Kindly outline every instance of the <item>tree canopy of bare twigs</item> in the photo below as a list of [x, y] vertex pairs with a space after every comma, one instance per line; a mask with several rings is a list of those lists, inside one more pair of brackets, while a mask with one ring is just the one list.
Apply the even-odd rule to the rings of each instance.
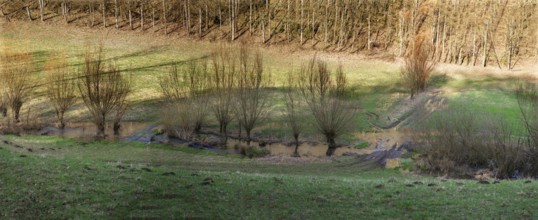
[[3, 89], [3, 98], [11, 110], [14, 121], [19, 123], [20, 119], [20, 111], [25, 101], [27, 101], [33, 90], [33, 80], [32, 73], [34, 69], [32, 62], [32, 56], [28, 53], [14, 53], [10, 54], [4, 54], [0, 55], [0, 79], [3, 79], [0, 82]]
[[268, 97], [266, 89], [270, 79], [264, 70], [263, 63], [263, 58], [259, 52], [251, 52], [249, 48], [245, 46], [240, 48], [239, 59], [239, 64], [237, 88], [237, 112], [240, 125], [244, 128], [247, 136], [247, 143], [250, 143], [252, 136], [252, 130], [269, 114]]
[[324, 135], [329, 146], [326, 155], [332, 156], [337, 147], [335, 139], [350, 130], [357, 110], [356, 106], [345, 100], [346, 84], [346, 77], [341, 67], [338, 68], [334, 77], [330, 72], [326, 62], [319, 60], [315, 57], [310, 60], [308, 64], [301, 69], [300, 76], [300, 84], [301, 92], [315, 120], [315, 125], [320, 133]]
[[411, 53], [405, 59], [405, 63], [401, 71], [401, 78], [404, 85], [409, 91], [412, 99], [416, 94], [424, 91], [431, 74], [435, 68], [436, 62], [431, 59], [432, 47], [428, 43], [425, 38], [421, 36], [416, 36]]
[[180, 68], [176, 66], [172, 66], [169, 72], [161, 77], [159, 81], [162, 92], [170, 105], [165, 111], [172, 111], [163, 115], [175, 113], [177, 118], [174, 123], [169, 123], [169, 130], [171, 130], [178, 136], [188, 140], [193, 132], [199, 133], [205, 123], [208, 114], [209, 104], [209, 98], [208, 94], [210, 82], [210, 78], [208, 66], [206, 61], [190, 61]]
[[75, 79], [76, 75], [74, 71], [69, 68], [64, 56], [60, 55], [49, 58], [51, 59], [45, 64], [46, 78], [46, 94], [51, 104], [55, 111], [58, 123], [58, 127], [62, 129], [65, 128], [66, 123], [64, 117], [65, 112], [76, 102], [76, 92], [77, 88]]
[[88, 51], [85, 55], [84, 64], [79, 76], [78, 88], [83, 101], [91, 114], [97, 127], [97, 132], [98, 136], [104, 136], [107, 118], [108, 114], [121, 108], [125, 105], [126, 97], [131, 90], [131, 85], [129, 80], [122, 76], [120, 69], [116, 64], [111, 63], [106, 66], [103, 55], [104, 55], [102, 47], [94, 51]]
[[220, 46], [211, 56], [210, 64], [212, 68], [210, 77], [212, 102], [210, 107], [219, 124], [219, 131], [227, 140], [228, 133], [227, 128], [234, 116], [234, 93], [236, 86], [236, 78], [238, 74], [236, 73], [237, 63], [231, 47]]
[[298, 81], [297, 76], [290, 73], [288, 77], [288, 86], [286, 89], [286, 101], [285, 122], [290, 129], [295, 142], [294, 156], [299, 156], [298, 149], [300, 144], [299, 140], [299, 136], [300, 136], [304, 128], [305, 124], [302, 118], [303, 106], [304, 105], [300, 96], [299, 97], [298, 85]]

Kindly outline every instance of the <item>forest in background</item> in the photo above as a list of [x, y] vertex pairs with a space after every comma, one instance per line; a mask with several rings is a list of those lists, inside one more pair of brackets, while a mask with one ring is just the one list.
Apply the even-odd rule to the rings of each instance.
[[268, 46], [272, 44], [285, 45], [289, 44], [303, 47], [329, 51], [374, 54], [383, 53], [402, 57], [407, 55], [412, 51], [414, 39], [418, 37], [427, 39], [432, 50], [431, 58], [437, 62], [477, 66], [495, 66], [505, 69], [513, 69], [522, 58], [535, 56], [538, 52], [536, 30], [536, 0], [482, 0], [470, 1], [448, 0], [237, 0], [1, 0], [0, 5], [0, 15], [9, 21], [15, 19], [47, 21], [55, 17], [62, 18], [67, 23], [74, 23], [91, 27], [100, 27], [155, 32], [215, 40], [256, 42]]

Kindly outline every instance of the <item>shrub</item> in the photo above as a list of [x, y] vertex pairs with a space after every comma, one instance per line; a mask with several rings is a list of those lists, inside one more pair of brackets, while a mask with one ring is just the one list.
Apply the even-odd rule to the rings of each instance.
[[424, 130], [429, 131], [422, 134], [417, 141], [419, 143], [421, 153], [425, 154], [426, 165], [425, 169], [430, 172], [461, 176], [471, 175], [472, 169], [489, 169], [495, 173], [497, 178], [508, 178], [519, 172], [525, 171], [525, 159], [526, 147], [522, 145], [521, 139], [515, 137], [512, 132], [513, 127], [502, 118], [485, 112], [481, 112], [473, 111], [465, 105], [455, 105], [447, 108], [431, 118]]
[[270, 152], [268, 149], [251, 146], [248, 146], [241, 149], [241, 153], [246, 156], [250, 158], [257, 158], [266, 156], [270, 154]]
[[405, 62], [404, 66], [401, 71], [401, 78], [404, 85], [409, 91], [412, 98], [417, 94], [423, 91], [426, 87], [426, 85], [436, 65], [436, 63], [430, 59], [432, 52], [432, 46], [428, 42], [423, 36], [416, 36], [414, 40], [413, 46], [411, 51], [409, 55], [405, 58]]
[[209, 74], [208, 66], [206, 62], [196, 62], [192, 61], [178, 69], [176, 66], [172, 66], [168, 74], [160, 77], [159, 83], [164, 96], [169, 103], [178, 103], [178, 107], [182, 105], [186, 102], [188, 102], [190, 106], [188, 106], [193, 121], [194, 119], [194, 131], [199, 133], [206, 121], [209, 108], [209, 100], [208, 91], [210, 91]]
[[172, 137], [176, 137], [185, 140], [190, 140], [195, 130], [196, 124], [196, 120], [191, 114], [195, 110], [189, 101], [191, 99], [186, 99], [183, 101], [179, 101], [172, 103], [165, 107], [161, 114], [161, 123], [164, 127], [164, 129], [168, 136]]

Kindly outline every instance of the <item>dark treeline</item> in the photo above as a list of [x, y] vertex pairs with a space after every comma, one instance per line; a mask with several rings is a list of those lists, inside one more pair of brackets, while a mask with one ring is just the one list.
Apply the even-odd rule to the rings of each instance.
[[0, 4], [0, 14], [9, 20], [14, 19], [25, 19], [46, 21], [51, 17], [63, 17], [67, 23], [81, 23], [90, 26], [161, 32], [167, 34], [181, 34], [195, 37], [233, 41], [240, 39], [266, 44], [292, 44], [333, 51], [362, 52], [376, 51], [403, 56], [408, 55], [412, 50], [413, 39], [418, 35], [422, 35], [429, 39], [433, 49], [432, 58], [440, 62], [479, 66], [491, 65], [512, 69], [523, 56], [534, 56], [537, 52], [536, 47], [535, 22], [536, 0], [481, 0], [473, 1], [451, 0], [242, 0], [2, 0]]

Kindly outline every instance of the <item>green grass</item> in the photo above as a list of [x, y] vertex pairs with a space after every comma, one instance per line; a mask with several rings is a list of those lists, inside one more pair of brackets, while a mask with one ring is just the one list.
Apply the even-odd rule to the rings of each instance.
[[273, 164], [209, 154], [195, 150], [186, 150], [179, 147], [157, 146], [132, 143], [81, 143], [77, 141], [37, 137], [7, 137], [23, 149], [0, 143], [0, 218], [30, 218], [49, 219], [80, 218], [86, 219], [105, 218], [220, 218], [230, 219], [247, 218], [326, 219], [431, 218], [436, 219], [487, 218], [502, 218], [513, 219], [538, 217], [535, 202], [538, 190], [538, 182], [504, 181], [498, 184], [482, 185], [475, 181], [459, 180], [442, 181], [435, 178], [402, 174], [396, 170], [361, 170], [351, 158], [339, 158], [337, 162], [328, 162], [309, 164]]

